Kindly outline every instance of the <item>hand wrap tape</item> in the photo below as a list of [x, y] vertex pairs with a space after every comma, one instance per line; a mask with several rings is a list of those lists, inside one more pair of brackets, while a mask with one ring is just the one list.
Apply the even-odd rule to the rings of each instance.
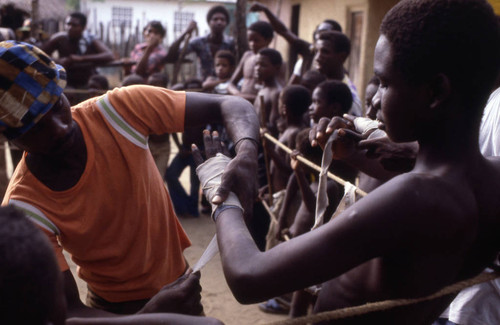
[[[212, 206], [212, 218], [218, 205], [212, 203], [213, 198], [216, 194], [221, 182], [222, 175], [226, 166], [231, 160], [230, 158], [218, 152], [217, 155], [207, 160], [196, 168], [196, 173], [197, 173], [201, 183], [203, 192]], [[230, 192], [226, 200], [220, 205], [227, 206], [234, 206], [239, 208], [243, 211], [241, 204], [234, 192]]]

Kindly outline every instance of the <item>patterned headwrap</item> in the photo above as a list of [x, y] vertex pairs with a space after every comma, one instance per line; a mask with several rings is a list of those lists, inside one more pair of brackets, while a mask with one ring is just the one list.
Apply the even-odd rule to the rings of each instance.
[[13, 41], [0, 42], [0, 129], [8, 139], [13, 139], [25, 133], [41, 119], [53, 106], [59, 99], [66, 85], [66, 73], [63, 67], [57, 64], [46, 54], [35, 46], [25, 43]]

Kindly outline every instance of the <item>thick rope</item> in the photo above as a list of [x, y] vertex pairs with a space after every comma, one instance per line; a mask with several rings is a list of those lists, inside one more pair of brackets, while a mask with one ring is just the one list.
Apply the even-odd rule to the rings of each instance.
[[[293, 153], [292, 152], [292, 149], [288, 148], [287, 146], [280, 142], [269, 134], [270, 133], [265, 133], [264, 136], [270, 141], [277, 145], [283, 150], [289, 154]], [[310, 167], [319, 172], [321, 172], [321, 167], [313, 163], [302, 156], [298, 154], [297, 158], [300, 162]], [[344, 186], [344, 185], [348, 182], [330, 172], [327, 173], [327, 174], [329, 178], [333, 179], [335, 181]], [[364, 197], [368, 194], [362, 190], [358, 188], [356, 188], [356, 193]]]
[[454, 293], [456, 293], [468, 287], [481, 283], [493, 280], [500, 277], [500, 272], [494, 272], [490, 273], [482, 273], [475, 277], [467, 280], [461, 281], [443, 288], [435, 293], [425, 297], [409, 299], [402, 299], [390, 300], [368, 303], [363, 305], [338, 309], [330, 311], [323, 312], [313, 315], [290, 319], [269, 323], [266, 325], [295, 325], [313, 323], [338, 319], [361, 315], [376, 311], [381, 311], [401, 306], [405, 306], [435, 299]]

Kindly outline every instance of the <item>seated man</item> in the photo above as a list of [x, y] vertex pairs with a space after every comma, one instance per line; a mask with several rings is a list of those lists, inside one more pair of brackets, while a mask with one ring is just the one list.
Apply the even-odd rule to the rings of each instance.
[[67, 30], [53, 35], [41, 48], [45, 52], [51, 56], [54, 51], [58, 51], [59, 55], [55, 61], [66, 69], [67, 73], [67, 83], [68, 87], [77, 88], [84, 88], [87, 84], [90, 77], [97, 73], [95, 68], [97, 64], [102, 64], [113, 60], [113, 55], [110, 49], [100, 40], [89, 34], [84, 32], [88, 20], [84, 14], [77, 12], [73, 12], [67, 17], [65, 22]]
[[[225, 276], [236, 298], [242, 303], [250, 303], [323, 282], [322, 288], [315, 306], [315, 313], [387, 299], [417, 298], [429, 295], [448, 285], [472, 277], [494, 262], [500, 249], [500, 202], [496, 199], [500, 178], [500, 160], [481, 156], [479, 149], [478, 136], [482, 111], [500, 69], [500, 32], [492, 7], [484, 0], [403, 0], [387, 13], [381, 25], [381, 34], [375, 49], [374, 72], [380, 80], [379, 92], [385, 129], [389, 137], [396, 142], [418, 141], [420, 147], [414, 169], [408, 173], [397, 176], [376, 189], [325, 225], [264, 252], [260, 252], [251, 241], [236, 202], [216, 208], [214, 212], [218, 240]], [[335, 324], [431, 324], [454, 298], [453, 294], [432, 300], [335, 321]], [[219, 157], [198, 168], [203, 185], [216, 171], [205, 171], [224, 159]], [[314, 131], [314, 141], [323, 145], [330, 132], [322, 125]], [[463, 66], [466, 61], [482, 62], [480, 66]], [[468, 16], [470, 24], [463, 25], [463, 16]], [[211, 143], [207, 139], [206, 150]]]
[[[188, 269], [182, 252], [190, 243], [175, 215], [170, 198], [147, 145], [148, 135], [183, 131], [185, 127], [203, 125], [209, 122], [223, 122], [236, 146], [237, 155], [225, 174], [226, 182], [215, 201], [220, 203], [225, 199], [231, 187], [239, 187], [248, 199], [247, 207], [254, 203], [251, 195], [256, 172], [258, 121], [252, 105], [241, 99], [197, 93], [174, 92], [163, 88], [144, 85], [137, 85], [115, 89], [71, 108], [64, 94], [65, 71], [37, 48], [28, 44], [8, 41], [0, 43], [0, 75], [11, 83], [4, 83], [0, 90], [1, 132], [13, 143], [26, 152], [12, 178], [3, 201], [20, 207], [35, 221], [51, 240], [62, 272], [69, 316], [110, 315], [105, 312], [83, 306], [79, 299], [77, 287], [61, 250], [68, 251], [79, 268], [79, 276], [88, 283], [89, 291], [88, 303], [97, 308], [119, 313], [150, 312], [176, 312], [197, 314], [201, 311], [198, 282], [190, 280], [182, 301], [175, 304], [168, 300], [162, 287], [178, 279]], [[34, 97], [42, 91], [45, 96]]]

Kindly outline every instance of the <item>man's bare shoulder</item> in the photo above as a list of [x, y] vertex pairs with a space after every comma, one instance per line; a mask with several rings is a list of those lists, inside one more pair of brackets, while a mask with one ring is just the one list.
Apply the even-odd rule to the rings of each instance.
[[441, 231], [448, 229], [462, 229], [468, 224], [472, 223], [478, 213], [474, 194], [465, 181], [459, 180], [452, 182], [445, 178], [426, 173], [406, 173], [396, 177], [381, 186], [359, 201], [357, 212], [375, 221], [384, 220], [393, 227], [404, 229], [413, 229], [416, 235], [431, 231], [437, 234]]

